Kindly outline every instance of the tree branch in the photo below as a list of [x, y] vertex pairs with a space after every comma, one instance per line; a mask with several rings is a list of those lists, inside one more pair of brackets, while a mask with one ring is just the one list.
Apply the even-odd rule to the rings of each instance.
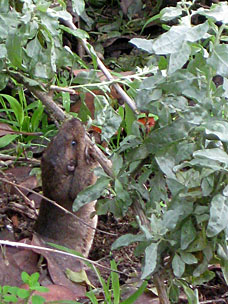
[[[116, 90], [123, 99], [127, 105], [131, 108], [133, 112], [137, 114], [138, 113], [137, 108], [135, 103], [121, 87], [119, 84], [115, 83], [113, 85]], [[109, 71], [97, 55], [95, 54], [96, 55], [97, 63], [99, 67], [103, 73], [109, 81], [113, 81], [114, 79], [110, 72]], [[62, 18], [60, 18], [61, 22], [66, 26], [73, 30], [77, 30], [77, 27], [71, 22]], [[88, 42], [85, 40], [87, 39], [81, 39], [82, 44], [84, 48], [89, 55], [91, 55], [91, 52], [89, 47], [88, 46]], [[93, 54], [94, 56], [94, 51]]]

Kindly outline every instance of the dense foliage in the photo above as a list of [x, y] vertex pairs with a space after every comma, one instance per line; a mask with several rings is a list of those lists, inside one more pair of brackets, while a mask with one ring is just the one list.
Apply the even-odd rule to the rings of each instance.
[[[164, 22], [176, 18], [178, 24], [171, 26], [169, 30], [155, 39], [149, 40], [135, 38], [130, 41], [141, 49], [153, 55], [153, 75], [142, 81], [136, 91], [135, 98], [139, 111], [158, 116], [155, 127], [147, 134], [144, 128], [138, 124], [136, 120], [132, 121], [131, 130], [121, 142], [113, 157], [115, 177], [112, 198], [99, 201], [98, 212], [110, 211], [117, 215], [125, 214], [130, 206], [136, 200], [140, 202], [150, 222], [150, 229], [140, 224], [142, 232], [137, 236], [129, 235], [123, 236], [113, 244], [113, 249], [139, 240], [138, 253], [146, 251], [142, 277], [145, 278], [162, 268], [170, 279], [169, 286], [169, 294], [172, 301], [178, 301], [179, 287], [184, 287], [190, 302], [196, 301], [197, 295], [189, 288], [187, 284], [199, 285], [213, 278], [214, 273], [208, 270], [208, 264], [217, 262], [221, 264], [226, 281], [227, 279], [227, 228], [228, 224], [227, 167], [228, 162], [227, 145], [228, 124], [227, 119], [227, 67], [228, 63], [226, 38], [227, 22], [226, 13], [228, 9], [227, 3], [216, 4], [210, 9], [191, 10], [191, 2], [177, 8], [167, 8], [161, 11], [160, 18]], [[202, 23], [195, 26], [191, 25], [192, 18], [204, 16]], [[82, 194], [75, 203], [80, 201]]]
[[[81, 119], [102, 128], [102, 138], [110, 142], [108, 153], [112, 154], [113, 170], [114, 178], [108, 176], [101, 170], [97, 171], [99, 178], [96, 184], [83, 191], [77, 198], [74, 205], [74, 211], [86, 202], [99, 198], [102, 192], [104, 197], [98, 201], [97, 208], [98, 214], [103, 214], [109, 211], [119, 217], [125, 214], [136, 201], [140, 204], [150, 224], [146, 225], [137, 218], [141, 233], [137, 235], [124, 235], [113, 244], [113, 249], [138, 241], [137, 255], [145, 254], [142, 278], [146, 278], [159, 271], [169, 279], [169, 298], [174, 302], [178, 302], [179, 286], [184, 288], [190, 303], [197, 303], [197, 292], [188, 287], [199, 285], [212, 279], [215, 274], [208, 269], [208, 264], [221, 264], [225, 280], [228, 281], [228, 254], [227, 250], [228, 204], [227, 168], [228, 164], [228, 109], [227, 105], [228, 83], [228, 48], [227, 43], [228, 6], [226, 2], [215, 4], [209, 9], [201, 8], [197, 10], [192, 2], [182, 1], [175, 7], [164, 8], [153, 20], [158, 20], [165, 25], [166, 32], [154, 39], [132, 38], [131, 43], [148, 55], [148, 63], [130, 78], [119, 79], [128, 89], [129, 95], [135, 99], [139, 114], [135, 114], [128, 106], [122, 107], [112, 101], [108, 95], [109, 88], [106, 83], [101, 84], [93, 71], [72, 79], [66, 67], [90, 67], [67, 47], [62, 47], [62, 33], [67, 29], [58, 23], [58, 18], [71, 19], [64, 6], [51, 7], [48, 1], [21, 1], [19, 7], [10, 8], [9, 1], [3, 0], [0, 5], [1, 90], [5, 89], [10, 77], [17, 84], [19, 92], [23, 92], [13, 76], [18, 73], [29, 86], [42, 87], [48, 90], [48, 85], [71, 86], [84, 92], [96, 88], [102, 89], [105, 93], [95, 96], [95, 113], [93, 121], [86, 105], [79, 115]], [[0, 120], [11, 124], [16, 129], [32, 131], [42, 128], [40, 122], [44, 122], [43, 106], [37, 100], [29, 106], [30, 115], [25, 114], [25, 100], [22, 96], [19, 103], [16, 98], [1, 94], [1, 102], [8, 119]], [[70, 112], [70, 102], [69, 93], [64, 92], [54, 95], [62, 103], [65, 110]], [[142, 117], [148, 120], [152, 117], [156, 120], [155, 126], [149, 129], [137, 120]], [[7, 135], [1, 138], [1, 147], [14, 140], [24, 140], [15, 135]], [[87, 38], [85, 31], [67, 31], [79, 38]], [[93, 57], [93, 67], [97, 68], [96, 57]], [[16, 117], [11, 117], [13, 109]], [[23, 129], [26, 124], [31, 127]]]

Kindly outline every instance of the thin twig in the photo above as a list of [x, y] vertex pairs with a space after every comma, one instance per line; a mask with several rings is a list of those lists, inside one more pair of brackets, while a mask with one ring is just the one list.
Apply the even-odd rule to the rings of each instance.
[[8, 155], [2, 154], [0, 154], [0, 159], [5, 161], [6, 160], [24, 161], [26, 161], [34, 163], [39, 165], [40, 164], [40, 160], [39, 160], [32, 158], [20, 157]]
[[211, 300], [201, 301], [198, 303], [203, 304], [211, 304], [215, 303], [223, 301], [221, 302], [226, 303], [227, 303], [226, 300], [222, 299], [215, 299]]
[[52, 90], [59, 92], [67, 92], [71, 94], [71, 95], [75, 95], [76, 93], [77, 92], [73, 89], [66, 87], [60, 87], [55, 85], [51, 85], [50, 88]]
[[12, 130], [8, 129], [4, 128], [5, 127], [0, 127], [0, 131], [5, 131], [7, 135], [7, 133], [9, 133], [22, 135], [35, 136], [41, 136], [44, 134], [41, 132], [29, 132], [17, 131], [10, 129]]
[[80, 256], [63, 251], [58, 250], [40, 246], [32, 245], [16, 242], [5, 240], [0, 240], [0, 245], [4, 245], [8, 246], [26, 248], [31, 249], [35, 249], [40, 250], [47, 251], [73, 257], [82, 261], [87, 262], [110, 271], [111, 271], [127, 276], [125, 273], [115, 270], [113, 270], [110, 268], [102, 265], [96, 262]]
[[[119, 84], [115, 83], [112, 85], [114, 86], [116, 90], [120, 95], [128, 106], [131, 108], [134, 113], [138, 113], [137, 108], [135, 103], [121, 87]], [[114, 80], [113, 76], [111, 74], [103, 63], [97, 55], [96, 54], [94, 50], [92, 54], [96, 56], [97, 63], [99, 67], [108, 80], [110, 81]], [[71, 21], [60, 18], [60, 21], [65, 25], [71, 29], [73, 30], [77, 30], [77, 27]], [[88, 46], [88, 41], [87, 43], [86, 39], [81, 39], [82, 44], [88, 54], [91, 55], [91, 52], [89, 47]]]
[[21, 188], [35, 194], [43, 199], [44, 199], [59, 208], [66, 213], [72, 216], [82, 223], [84, 225], [96, 231], [98, 231], [105, 234], [113, 236], [117, 236], [117, 234], [107, 232], [91, 226], [84, 221], [79, 217], [75, 215], [75, 214], [68, 210], [63, 207], [54, 201], [33, 190], [21, 185], [15, 183], [8, 180], [8, 179], [0, 177], [0, 181], [2, 181], [12, 185], [16, 187]]

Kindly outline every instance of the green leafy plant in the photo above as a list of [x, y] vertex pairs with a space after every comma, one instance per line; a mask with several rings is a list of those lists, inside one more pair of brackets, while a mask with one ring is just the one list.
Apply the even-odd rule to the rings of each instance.
[[[104, 298], [105, 304], [130, 304], [134, 303], [139, 296], [145, 291], [147, 285], [147, 281], [143, 281], [140, 287], [133, 294], [123, 301], [120, 302], [121, 296], [121, 288], [119, 280], [119, 275], [117, 271], [117, 266], [115, 260], [110, 261], [110, 266], [111, 273], [107, 281], [102, 277], [98, 269], [92, 264], [88, 261], [84, 261], [85, 264], [93, 270], [94, 270], [100, 283], [102, 287], [102, 291]], [[67, 277], [76, 283], [80, 283], [85, 282], [89, 285], [91, 285], [84, 271], [76, 273], [67, 268], [66, 273]], [[48, 243], [53, 247], [62, 251], [67, 252], [76, 256], [81, 257], [83, 256], [76, 251], [53, 243]], [[98, 304], [98, 300], [96, 296], [97, 290], [95, 289], [86, 293], [86, 295], [90, 300], [94, 304]], [[100, 290], [97, 291], [100, 292]]]
[[[39, 87], [45, 84], [49, 85], [55, 81], [55, 77], [58, 69], [68, 66], [76, 67], [75, 63], [79, 62], [78, 67], [82, 62], [79, 57], [73, 54], [70, 49], [66, 47], [62, 47], [62, 34], [64, 29], [60, 29], [59, 18], [64, 18], [71, 21], [71, 16], [65, 9], [65, 2], [61, 0], [58, 8], [50, 8], [52, 2], [44, 1], [22, 1], [20, 3], [12, 3], [6, 0], [0, 2], [0, 16], [2, 27], [0, 33], [0, 90], [4, 90], [10, 78], [16, 87], [17, 94], [14, 93], [14, 97], [7, 94], [1, 94], [0, 99], [0, 103], [2, 107], [0, 110], [3, 114], [0, 121], [10, 125], [17, 132], [34, 132], [41, 131], [46, 135], [51, 129], [47, 122], [47, 115], [43, 112], [44, 108], [42, 104], [39, 100], [35, 101], [31, 98], [28, 103], [24, 91], [23, 86], [19, 84], [22, 80], [32, 88]], [[34, 136], [25, 136], [17, 133], [15, 134], [7, 134], [0, 139], [0, 147], [4, 147], [15, 140], [25, 148], [30, 146]], [[73, 9], [80, 13], [84, 10], [84, 1], [73, 2]], [[66, 110], [69, 111], [69, 99], [63, 94], [62, 102]], [[74, 31], [74, 35], [82, 37], [88, 33], [79, 30], [78, 34]]]
[[[97, 208], [98, 213], [112, 212], [117, 216], [125, 215], [131, 205], [133, 208], [136, 201], [140, 204], [148, 218], [149, 225], [137, 219], [142, 233], [134, 236], [130, 234], [121, 237], [113, 244], [112, 249], [116, 249], [134, 242], [140, 242], [137, 252], [145, 255], [142, 278], [146, 278], [157, 273], [162, 273], [168, 280], [170, 301], [178, 302], [179, 290], [182, 286], [190, 303], [198, 303], [197, 291], [193, 291], [191, 286], [197, 286], [214, 278], [214, 273], [207, 268], [210, 263], [220, 263], [226, 282], [228, 282], [227, 265], [228, 256], [227, 249], [228, 206], [227, 191], [227, 166], [228, 162], [227, 139], [228, 130], [227, 93], [228, 60], [227, 53], [227, 19], [224, 14], [228, 9], [227, 3], [214, 4], [210, 9], [196, 8], [192, 2], [180, 1], [177, 8], [165, 8], [159, 14], [162, 23], [177, 18], [179, 23], [167, 28], [167, 32], [154, 39], [149, 40], [138, 38], [130, 40], [136, 46], [152, 55], [155, 69], [153, 75], [143, 80], [137, 90], [136, 101], [138, 109], [142, 112], [155, 114], [158, 119], [154, 128], [146, 135], [135, 120], [131, 125], [131, 134], [124, 138], [112, 157], [114, 178], [107, 177], [102, 173], [96, 184], [80, 193], [75, 201], [74, 210], [84, 204], [86, 196], [88, 201], [97, 198], [96, 187], [100, 192], [107, 188], [107, 183], [112, 183], [112, 189], [108, 199], [99, 200]], [[192, 25], [192, 18], [198, 18], [199, 15], [204, 16], [204, 21], [198, 25]]]
[[[99, 177], [96, 184], [87, 188], [79, 194], [74, 203], [74, 212], [88, 202], [99, 198], [102, 193], [109, 194], [97, 202], [97, 210], [99, 214], [110, 212], [119, 217], [125, 215], [130, 208], [134, 209], [136, 203], [141, 207], [145, 218], [137, 218], [140, 231], [138, 235], [129, 234], [121, 237], [112, 246], [113, 250], [134, 242], [139, 242], [136, 253], [144, 256], [142, 274], [142, 278], [161, 276], [167, 279], [167, 291], [172, 302], [178, 302], [180, 286], [184, 290], [190, 303], [198, 303], [197, 286], [212, 279], [215, 274], [207, 268], [209, 264], [220, 264], [226, 281], [228, 283], [228, 260], [227, 241], [228, 211], [227, 178], [228, 156], [227, 144], [228, 140], [228, 110], [227, 106], [228, 84], [228, 58], [227, 54], [228, 6], [226, 2], [214, 4], [208, 9], [202, 7], [198, 8], [196, 2], [181, 0], [176, 7], [163, 8], [158, 14], [148, 21], [160, 20], [165, 32], [158, 37], [150, 40], [138, 38], [132, 38], [131, 43], [148, 54], [150, 60], [147, 69], [150, 76], [138, 79], [132, 84], [125, 82], [130, 96], [135, 99], [139, 114], [134, 114], [130, 108], [113, 104], [108, 94], [108, 86], [103, 90], [106, 94], [95, 96], [95, 113], [93, 121], [86, 108], [78, 115], [83, 119], [102, 127], [102, 136], [111, 142], [113, 169], [113, 176], [108, 176], [100, 169], [96, 172]], [[32, 91], [34, 87], [41, 87], [45, 91], [56, 79], [57, 71], [62, 69], [67, 75], [62, 83], [77, 86], [84, 85], [84, 93], [90, 89], [87, 75], [82, 79], [72, 79], [64, 68], [87, 67], [68, 47], [62, 47], [62, 33], [66, 32], [80, 39], [85, 39], [89, 36], [84, 31], [67, 29], [64, 25], [60, 26], [58, 20], [63, 16], [65, 20], [72, 18], [65, 10], [64, 1], [59, 8], [46, 1], [22, 1], [23, 5], [10, 7], [9, 1], [5, 0], [0, 3], [0, 18], [7, 31], [0, 30], [0, 89], [4, 89], [10, 78], [21, 79]], [[14, 98], [3, 95], [1, 101], [8, 120], [13, 122], [20, 129], [25, 122], [27, 107], [21, 91], [17, 103]], [[113, 274], [108, 282], [101, 281], [107, 303], [113, 300], [117, 302], [119, 298], [119, 288], [117, 280]], [[157, 118], [154, 128], [148, 130], [138, 120], [143, 115]], [[70, 112], [70, 96], [62, 93], [64, 111]], [[97, 69], [97, 61], [91, 46], [87, 46], [93, 54], [91, 66]], [[84, 1], [80, 1], [81, 7], [77, 7], [78, 13], [82, 14]], [[11, 106], [5, 108], [5, 99]], [[34, 118], [34, 127], [40, 121]], [[91, 301], [97, 301], [90, 292]], [[101, 86], [98, 79], [96, 87]], [[162, 1], [158, 1], [158, 9]]]
[[46, 146], [42, 143], [48, 138], [50, 133], [52, 134], [56, 132], [56, 128], [52, 125], [48, 124], [47, 117], [46, 113], [44, 113], [44, 107], [39, 100], [31, 102], [27, 104], [25, 96], [22, 90], [18, 95], [19, 96], [19, 100], [14, 97], [7, 94], [0, 94], [0, 103], [3, 107], [0, 110], [3, 114], [0, 121], [3, 125], [3, 131], [5, 126], [9, 127], [5, 130], [6, 135], [0, 137], [0, 148], [4, 148], [6, 149], [10, 147], [6, 147], [11, 143], [16, 143], [16, 145], [12, 145], [12, 148], [7, 150], [9, 153], [14, 154], [16, 153], [18, 157], [25, 152], [27, 157], [32, 157], [34, 149], [38, 149], [43, 146]]
[[10, 286], [0, 286], [0, 301], [2, 304], [9, 303], [17, 303], [20, 299], [25, 301], [23, 302], [27, 304], [30, 299], [32, 304], [42, 304], [46, 301], [45, 300], [44, 298], [38, 295], [32, 295], [33, 291], [45, 292], [49, 291], [48, 290], [48, 289], [40, 285], [38, 281], [39, 279], [39, 273], [33, 273], [32, 275], [28, 275], [26, 272], [22, 272], [21, 277], [23, 282], [28, 285], [28, 289]]
[[[98, 278], [101, 284], [103, 293], [104, 294], [105, 302], [103, 303], [110, 304], [130, 304], [134, 303], [139, 296], [144, 292], [147, 285], [146, 281], [143, 282], [136, 292], [135, 292], [129, 297], [123, 301], [120, 302], [121, 293], [121, 289], [119, 281], [119, 277], [118, 273], [114, 272], [117, 270], [117, 266], [114, 260], [111, 261], [111, 266], [112, 272], [106, 283], [105, 281], [100, 274], [98, 270], [99, 269], [94, 268]], [[98, 301], [93, 291], [91, 291], [86, 294], [93, 304], [98, 304]]]

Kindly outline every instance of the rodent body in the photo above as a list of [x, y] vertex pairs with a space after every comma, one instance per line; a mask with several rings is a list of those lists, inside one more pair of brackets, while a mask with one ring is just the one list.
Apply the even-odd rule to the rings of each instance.
[[[97, 164], [89, 155], [89, 153], [85, 138], [85, 130], [80, 121], [74, 118], [64, 123], [58, 133], [50, 143], [43, 155], [41, 162], [43, 191], [44, 195], [70, 211], [72, 211], [72, 205], [78, 193], [91, 184], [95, 183], [96, 177], [93, 172]], [[35, 231], [47, 240], [54, 242], [58, 244], [75, 250], [87, 256], [93, 240], [94, 233], [94, 229], [90, 228], [84, 224], [51, 203], [43, 199], [41, 203], [39, 215], [35, 227]], [[86, 223], [95, 228], [97, 223], [97, 216], [91, 217], [95, 210], [95, 202], [90, 202], [78, 210], [75, 214]]]

